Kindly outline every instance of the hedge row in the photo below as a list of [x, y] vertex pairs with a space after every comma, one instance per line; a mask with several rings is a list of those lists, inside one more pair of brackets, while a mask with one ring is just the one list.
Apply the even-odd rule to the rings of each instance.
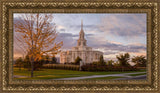
[[135, 71], [140, 70], [138, 68], [130, 66], [129, 67], [119, 66], [105, 66], [107, 65], [103, 66], [89, 65], [83, 65], [82, 68], [83, 71]]
[[78, 72], [79, 68], [79, 65], [75, 65], [61, 64], [45, 64], [44, 63], [43, 68], [52, 69], [59, 69], [72, 70], [77, 70]]
[[[129, 67], [119, 66], [114, 66], [100, 65], [96, 66], [98, 65], [91, 65], [87, 64], [85, 65], [84, 65], [80, 68], [82, 68], [82, 71], [94, 71], [92, 72], [97, 71], [135, 71], [140, 70], [136, 67], [128, 66]], [[45, 64], [44, 63], [43, 68], [52, 69], [59, 69], [70, 70], [74, 70], [79, 71], [79, 65], [75, 65], [63, 64]]]

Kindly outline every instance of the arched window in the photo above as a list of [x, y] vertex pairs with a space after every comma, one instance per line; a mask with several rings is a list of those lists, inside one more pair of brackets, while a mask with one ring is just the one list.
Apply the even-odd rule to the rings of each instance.
[[96, 59], [98, 59], [97, 52], [96, 54]]
[[75, 53], [73, 53], [73, 59], [75, 59]]

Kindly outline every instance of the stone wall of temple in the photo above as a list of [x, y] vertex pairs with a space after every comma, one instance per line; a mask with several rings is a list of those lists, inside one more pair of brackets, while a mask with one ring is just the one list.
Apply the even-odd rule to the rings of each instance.
[[81, 61], [85, 64], [86, 63], [90, 63], [99, 61], [101, 55], [103, 55], [103, 52], [97, 51], [93, 51], [91, 47], [88, 47], [86, 42], [88, 41], [84, 38], [85, 34], [83, 30], [83, 23], [81, 23], [81, 29], [79, 35], [79, 39], [77, 41], [77, 46], [72, 48], [71, 50], [67, 51], [65, 51], [61, 52], [60, 57], [60, 63], [68, 63], [75, 62], [75, 60], [78, 56], [83, 60]]
[[99, 61], [101, 55], [103, 55], [103, 53], [99, 51], [65, 51], [61, 53], [60, 58], [60, 63], [68, 63], [75, 62], [75, 59], [79, 56], [82, 60], [83, 63], [90, 63], [94, 62]]

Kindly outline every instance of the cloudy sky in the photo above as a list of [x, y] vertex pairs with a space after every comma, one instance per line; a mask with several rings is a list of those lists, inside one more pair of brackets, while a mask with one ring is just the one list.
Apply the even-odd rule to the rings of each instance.
[[[115, 60], [116, 56], [117, 55], [121, 53], [125, 53], [127, 52], [131, 54], [131, 56], [144, 55], [146, 55], [146, 14], [140, 13], [142, 14], [118, 14], [114, 13], [114, 14], [109, 13], [103, 14], [90, 14], [92, 13], [86, 14], [62, 14], [58, 13], [60, 14], [53, 14], [54, 18], [52, 23], [56, 23], [56, 29], [58, 33], [57, 41], [63, 41], [63, 45], [62, 50], [68, 50], [75, 46], [76, 46], [77, 41], [81, 27], [81, 20], [83, 20], [83, 28], [85, 33], [85, 37], [87, 41], [87, 46], [89, 46], [93, 48], [93, 50], [98, 50], [103, 52], [104, 54], [104, 58], [107, 60], [111, 59]], [[14, 18], [17, 19], [20, 14], [14, 14]], [[22, 55], [18, 52], [15, 52], [15, 56]], [[15, 51], [21, 50], [15, 47]]]

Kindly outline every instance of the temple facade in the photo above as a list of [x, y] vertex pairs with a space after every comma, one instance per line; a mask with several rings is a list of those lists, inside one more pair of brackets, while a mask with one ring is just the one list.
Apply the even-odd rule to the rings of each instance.
[[92, 50], [92, 48], [87, 46], [87, 41], [84, 36], [85, 36], [85, 34], [83, 28], [83, 22], [81, 22], [81, 29], [79, 33], [79, 39], [77, 41], [77, 46], [74, 47], [70, 50], [61, 52], [60, 55], [60, 63], [66, 63], [75, 62], [75, 60], [78, 56], [82, 59], [82, 63], [84, 64], [86, 63], [90, 63], [94, 62], [99, 61], [100, 56], [103, 55], [103, 52], [97, 51]]

